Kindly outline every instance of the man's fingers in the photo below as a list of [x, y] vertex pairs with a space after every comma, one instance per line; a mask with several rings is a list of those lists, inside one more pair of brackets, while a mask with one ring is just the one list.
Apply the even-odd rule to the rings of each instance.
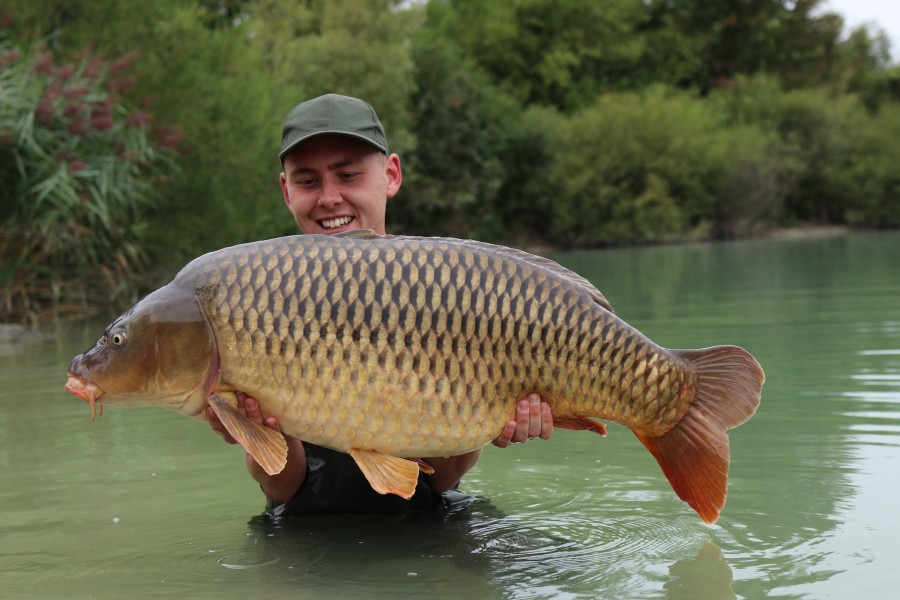
[[243, 403], [247, 418], [263, 424], [263, 419], [259, 404], [253, 397], [246, 396]]
[[552, 414], [549, 404], [543, 401], [540, 406], [541, 431], [540, 436], [541, 438], [546, 440], [551, 438], [554, 428]]
[[499, 448], [505, 448], [509, 446], [517, 426], [516, 421], [508, 421], [501, 433], [494, 439], [492, 443]]
[[529, 406], [528, 439], [540, 436], [542, 431], [542, 426], [541, 403], [540, 397], [536, 394], [530, 394], [527, 398]]
[[513, 442], [520, 443], [525, 441], [529, 438], [530, 420], [530, 404], [527, 399], [523, 399], [517, 404], [516, 425], [514, 434], [511, 441]]

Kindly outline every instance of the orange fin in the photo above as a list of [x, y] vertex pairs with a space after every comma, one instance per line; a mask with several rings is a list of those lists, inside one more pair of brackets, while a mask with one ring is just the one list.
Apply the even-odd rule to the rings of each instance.
[[222, 397], [214, 393], [209, 398], [209, 403], [226, 429], [264, 469], [270, 475], [274, 475], [283, 471], [287, 458], [287, 444], [282, 434], [271, 429], [244, 416], [230, 403]]
[[411, 460], [418, 464], [420, 471], [428, 475], [434, 474], [434, 468], [432, 467], [421, 459], [417, 458], [412, 458], [408, 459]]
[[572, 430], [586, 430], [594, 432], [605, 437], [607, 433], [605, 424], [591, 419], [587, 417], [577, 416], [578, 417], [559, 418], [554, 416], [553, 425], [556, 428]]
[[727, 430], [743, 423], [753, 415], [760, 402], [761, 389], [765, 379], [764, 372], [758, 363], [747, 351], [735, 346], [719, 346], [700, 350], [677, 350], [673, 351], [691, 363], [698, 375], [696, 394], [690, 409], [674, 427], [660, 437], [646, 436], [635, 430], [636, 435], [657, 460], [677, 495], [694, 509], [707, 524], [716, 521], [725, 502], [730, 453]]
[[374, 490], [381, 494], [386, 494], [390, 493], [408, 499], [414, 495], [418, 480], [420, 464], [414, 460], [397, 457], [369, 449], [352, 448], [349, 452]]

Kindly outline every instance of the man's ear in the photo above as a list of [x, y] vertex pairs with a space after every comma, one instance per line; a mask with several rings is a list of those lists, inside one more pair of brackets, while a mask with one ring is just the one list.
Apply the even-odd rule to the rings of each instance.
[[387, 188], [387, 198], [392, 198], [399, 191], [402, 181], [402, 171], [399, 156], [395, 153], [386, 158], [385, 169]]
[[289, 210], [293, 209], [292, 208], [290, 198], [287, 186], [287, 179], [285, 173], [281, 171], [280, 178], [280, 182], [284, 200]]

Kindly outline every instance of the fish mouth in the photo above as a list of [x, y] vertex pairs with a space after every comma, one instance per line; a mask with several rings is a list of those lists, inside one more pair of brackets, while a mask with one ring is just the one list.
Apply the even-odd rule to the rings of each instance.
[[65, 385], [65, 389], [88, 403], [91, 407], [92, 421], [95, 420], [98, 415], [97, 407], [99, 406], [99, 415], [102, 415], [102, 405], [98, 402], [105, 392], [95, 384], [86, 380], [78, 375], [68, 372], [68, 378]]
[[333, 231], [338, 230], [350, 224], [355, 221], [355, 217], [351, 216], [336, 216], [317, 220], [317, 223], [326, 231]]

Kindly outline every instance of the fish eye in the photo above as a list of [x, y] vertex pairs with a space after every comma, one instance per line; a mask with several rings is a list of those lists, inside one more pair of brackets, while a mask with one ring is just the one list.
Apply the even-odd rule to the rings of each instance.
[[127, 335], [125, 330], [118, 330], [109, 334], [108, 338], [114, 347], [120, 347], [124, 346], [127, 340]]

